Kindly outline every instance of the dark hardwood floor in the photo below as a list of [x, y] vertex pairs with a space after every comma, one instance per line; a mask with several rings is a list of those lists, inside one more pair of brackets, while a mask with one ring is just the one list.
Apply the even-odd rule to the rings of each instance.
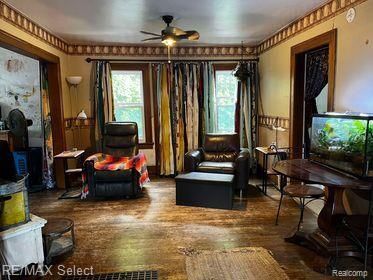
[[[51, 217], [67, 217], [74, 220], [77, 246], [73, 254], [57, 261], [56, 265], [60, 264], [70, 267], [75, 266], [83, 268], [93, 266], [95, 272], [113, 272], [139, 270], [159, 270], [160, 279], [186, 279], [185, 264], [185, 256], [180, 252], [180, 248], [185, 247], [197, 249], [218, 249], [253, 246], [269, 249], [291, 279], [325, 279], [324, 275], [312, 271], [312, 261], [315, 255], [312, 251], [296, 245], [284, 242], [283, 237], [287, 235], [297, 223], [299, 216], [299, 210], [295, 202], [286, 197], [284, 201], [279, 226], [274, 225], [279, 195], [277, 191], [270, 189], [270, 196], [265, 196], [252, 186], [246, 197], [240, 201], [237, 197], [233, 211], [179, 206], [175, 206], [175, 184], [173, 179], [155, 179], [147, 185], [143, 198], [128, 200], [124, 199], [118, 200], [57, 200], [62, 191], [47, 191], [30, 195], [31, 213], [47, 219]], [[316, 225], [316, 218], [310, 211], [305, 212], [305, 222], [311, 225]]]

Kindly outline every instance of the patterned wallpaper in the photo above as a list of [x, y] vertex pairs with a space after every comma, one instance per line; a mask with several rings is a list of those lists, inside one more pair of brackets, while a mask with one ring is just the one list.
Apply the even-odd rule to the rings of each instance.
[[6, 119], [10, 110], [17, 108], [21, 110], [27, 118], [33, 120], [33, 125], [29, 127], [29, 138], [30, 146], [42, 146], [43, 141], [41, 111], [40, 79], [39, 62], [33, 59], [3, 48], [0, 48], [0, 102], [2, 119]]

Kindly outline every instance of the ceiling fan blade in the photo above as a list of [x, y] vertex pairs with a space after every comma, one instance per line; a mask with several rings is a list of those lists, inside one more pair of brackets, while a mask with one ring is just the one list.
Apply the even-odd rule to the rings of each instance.
[[161, 36], [156, 36], [158, 37], [153, 37], [141, 40], [144, 42], [145, 41], [155, 40], [158, 40], [162, 38]]
[[187, 39], [190, 40], [198, 40], [200, 37], [199, 33], [197, 31], [193, 30], [189, 31], [186, 31]]
[[171, 32], [177, 36], [184, 35], [187, 33], [185, 31], [180, 28], [176, 27], [170, 27], [174, 30]]
[[171, 26], [167, 26], [166, 28], [161, 31], [162, 35], [167, 36], [165, 35], [172, 36], [178, 36], [185, 35], [186, 33], [185, 31], [179, 28]]
[[162, 35], [150, 32], [145, 31], [141, 31], [139, 32], [147, 35], [161, 36]]
[[189, 40], [194, 41], [198, 40], [200, 36], [198, 32], [193, 30], [191, 31], [186, 31], [186, 34], [177, 36], [179, 40], [181, 39], [185, 39]]

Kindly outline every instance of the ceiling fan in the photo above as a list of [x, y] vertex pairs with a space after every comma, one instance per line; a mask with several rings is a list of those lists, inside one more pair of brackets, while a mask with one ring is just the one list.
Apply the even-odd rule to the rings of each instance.
[[161, 34], [158, 34], [150, 32], [144, 31], [139, 31], [144, 34], [156, 36], [157, 37], [153, 37], [142, 40], [142, 41], [161, 40], [162, 43], [169, 47], [173, 46], [177, 41], [184, 40], [188, 40], [195, 41], [199, 39], [199, 34], [196, 30], [185, 31], [177, 27], [171, 26], [169, 25], [171, 24], [173, 20], [173, 16], [169, 15], [164, 15], [163, 17], [162, 15], [162, 20], [167, 24], [166, 28], [161, 31]]

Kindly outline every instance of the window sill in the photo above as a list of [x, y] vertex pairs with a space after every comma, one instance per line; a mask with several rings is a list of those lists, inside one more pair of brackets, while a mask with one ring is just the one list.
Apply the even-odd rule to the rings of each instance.
[[139, 143], [139, 149], [153, 149], [154, 145], [154, 143]]

